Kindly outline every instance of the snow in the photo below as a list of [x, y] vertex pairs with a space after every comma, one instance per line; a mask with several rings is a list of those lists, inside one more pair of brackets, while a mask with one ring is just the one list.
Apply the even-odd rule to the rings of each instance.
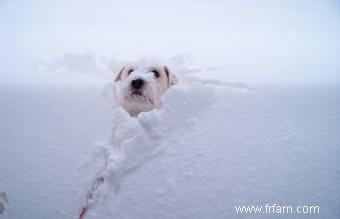
[[[0, 2], [0, 173], [0, 218], [12, 219], [23, 218], [77, 218], [87, 199], [90, 207], [85, 218], [165, 218], [261, 218], [265, 217], [300, 218], [340, 218], [340, 83], [339, 4], [336, 0], [238, 1], [154, 1], [150, 0], [132, 1], [81, 1], [61, 1], [57, 4], [45, 1], [23, 2], [13, 0]], [[128, 62], [146, 63], [150, 60], [167, 65], [180, 81], [164, 94], [161, 109], [131, 117], [115, 103], [112, 82], [117, 71]], [[299, 206], [320, 206], [320, 214], [237, 214], [234, 206], [268, 204]]]
[[5, 192], [1, 192], [0, 195], [0, 216], [6, 216], [8, 214], [9, 206], [6, 193]]
[[[263, 205], [269, 203], [296, 205], [320, 205], [320, 214], [314, 216], [322, 218], [337, 218], [339, 214], [340, 179], [339, 166], [340, 121], [339, 86], [296, 86], [248, 85], [240, 88], [226, 85], [202, 84], [196, 82], [190, 85], [179, 85], [172, 88], [164, 95], [162, 108], [148, 113], [142, 113], [136, 118], [129, 117], [127, 113], [110, 102], [110, 95], [105, 91], [110, 85], [82, 85], [1, 86], [1, 99], [0, 169], [0, 188], [7, 193], [10, 206], [9, 218], [73, 218], [78, 214], [86, 193], [98, 174], [104, 175], [105, 179], [86, 218], [220, 218], [237, 217], [234, 205]], [[247, 216], [258, 218], [259, 214]]]

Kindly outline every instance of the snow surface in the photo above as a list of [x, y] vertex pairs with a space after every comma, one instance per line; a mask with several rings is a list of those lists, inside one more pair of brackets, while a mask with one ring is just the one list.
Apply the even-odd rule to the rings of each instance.
[[[235, 213], [234, 205], [262, 205], [274, 203], [284, 205], [320, 205], [320, 214], [312, 216], [318, 218], [338, 218], [340, 199], [340, 173], [339, 169], [340, 141], [340, 86], [295, 86], [236, 84], [219, 84], [199, 79], [174, 86], [164, 95], [162, 108], [148, 113], [142, 113], [136, 118], [129, 117], [127, 113], [115, 105], [112, 97], [110, 84], [63, 84], [1, 85], [0, 94], [0, 143], [0, 188], [7, 193], [10, 206], [9, 218], [76, 218], [89, 187], [100, 173], [106, 177], [86, 218], [232, 218], [243, 217]], [[261, 218], [268, 215], [254, 215], [246, 215], [251, 218]], [[289, 219], [300, 215], [288, 215]]]

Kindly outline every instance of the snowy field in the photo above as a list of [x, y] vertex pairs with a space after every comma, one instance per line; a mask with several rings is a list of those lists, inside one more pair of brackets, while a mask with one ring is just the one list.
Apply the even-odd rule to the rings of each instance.
[[[340, 5], [336, 0], [319, 1], [215, 0], [157, 1], [63, 1], [57, 2], [39, 1], [5, 1], [0, 2], [0, 173], [0, 219], [78, 218], [88, 192], [100, 176], [104, 178], [91, 200], [91, 206], [85, 218], [107, 219], [112, 218], [126, 219], [233, 218], [340, 218], [340, 49]], [[127, 62], [138, 60], [143, 62], [151, 57], [166, 65], [179, 79], [179, 83], [168, 90], [162, 98], [162, 108], [132, 118], [115, 103], [112, 81], [117, 71]], [[237, 213], [234, 206], [267, 206], [319, 206], [319, 213]]]
[[[7, 194], [11, 207], [9, 218], [75, 218], [86, 193], [106, 161], [110, 160], [106, 182], [99, 192], [99, 197], [87, 218], [237, 218], [234, 205], [263, 205], [267, 204], [290, 205], [320, 205], [320, 214], [312, 217], [321, 218], [335, 218], [339, 217], [340, 179], [339, 163], [340, 123], [339, 86], [316, 87], [312, 86], [299, 87], [287, 86], [239, 88], [213, 85], [193, 85], [185, 88], [175, 87], [165, 95], [162, 110], [142, 114], [137, 118], [131, 118], [121, 109], [113, 109], [103, 92], [104, 86], [55, 85], [51, 86], [1, 86], [1, 135], [0, 159], [1, 165], [0, 186]], [[302, 215], [282, 215], [289, 219]], [[264, 216], [252, 214], [249, 218]]]

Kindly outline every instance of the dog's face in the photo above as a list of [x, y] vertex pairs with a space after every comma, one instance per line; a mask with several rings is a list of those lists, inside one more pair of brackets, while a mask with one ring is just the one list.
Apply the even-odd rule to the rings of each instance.
[[126, 66], [121, 69], [114, 81], [116, 89], [116, 97], [119, 104], [132, 116], [134, 116], [141, 112], [146, 112], [156, 108], [160, 107], [160, 98], [168, 88], [177, 82], [176, 78], [169, 70], [166, 66]]

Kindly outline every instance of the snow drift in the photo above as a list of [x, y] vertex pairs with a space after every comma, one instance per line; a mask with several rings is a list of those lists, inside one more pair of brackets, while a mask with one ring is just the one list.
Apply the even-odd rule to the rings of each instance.
[[[112, 86], [99, 83], [14, 85], [2, 85], [0, 89], [0, 130], [0, 189], [6, 193], [10, 207], [7, 218], [75, 218], [78, 214], [87, 192], [98, 175], [104, 176], [105, 180], [98, 190], [86, 218], [229, 218], [246, 216], [235, 212], [235, 206], [240, 205], [316, 205], [320, 206], [320, 213], [311, 216], [318, 218], [338, 218], [340, 173], [337, 167], [339, 163], [340, 121], [339, 86], [288, 86], [233, 83], [217, 83], [213, 80], [202, 79], [191, 72], [198, 72], [197, 68], [177, 65], [182, 75], [182, 83], [171, 88], [162, 99], [162, 109], [140, 114], [137, 118], [129, 117], [127, 113], [115, 105], [109, 91]], [[261, 218], [265, 216], [299, 217], [312, 215], [292, 214], [288, 215], [258, 214], [246, 214], [250, 218]]]

